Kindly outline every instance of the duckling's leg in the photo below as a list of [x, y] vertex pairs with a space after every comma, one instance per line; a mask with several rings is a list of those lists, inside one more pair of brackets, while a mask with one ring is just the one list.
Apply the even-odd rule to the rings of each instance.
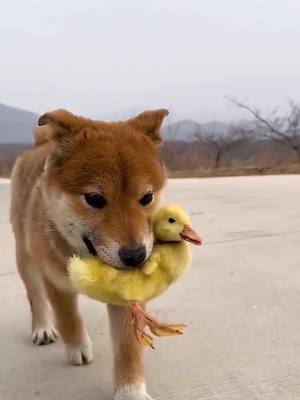
[[178, 335], [182, 334], [185, 326], [184, 324], [164, 324], [160, 323], [156, 320], [143, 309], [138, 302], [134, 301], [129, 301], [128, 305], [132, 313], [132, 322], [135, 329], [135, 333], [138, 341], [142, 344], [151, 346], [153, 349], [153, 338], [144, 331], [144, 327], [148, 326], [150, 330], [154, 335], [159, 336], [167, 336]]
[[146, 346], [149, 346], [154, 349], [153, 340], [153, 338], [144, 331], [144, 329], [147, 325], [145, 317], [145, 312], [138, 302], [136, 301], [129, 301], [128, 306], [131, 312], [131, 321], [133, 325], [135, 335], [139, 343]]

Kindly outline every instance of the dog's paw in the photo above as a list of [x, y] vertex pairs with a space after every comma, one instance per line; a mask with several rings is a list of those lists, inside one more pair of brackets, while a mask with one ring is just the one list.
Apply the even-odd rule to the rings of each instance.
[[115, 393], [114, 400], [153, 400], [153, 398], [149, 395], [147, 393], [145, 383], [138, 385], [130, 385], [119, 388], [115, 391]]
[[66, 350], [67, 358], [70, 363], [74, 365], [79, 365], [90, 364], [93, 360], [93, 354], [92, 343], [88, 336], [82, 344], [76, 346], [72, 345], [68, 345], [66, 346]]
[[58, 336], [58, 335], [55, 329], [51, 327], [42, 327], [40, 328], [34, 329], [32, 335], [32, 340], [34, 344], [39, 345], [45, 345], [50, 344], [55, 342]]

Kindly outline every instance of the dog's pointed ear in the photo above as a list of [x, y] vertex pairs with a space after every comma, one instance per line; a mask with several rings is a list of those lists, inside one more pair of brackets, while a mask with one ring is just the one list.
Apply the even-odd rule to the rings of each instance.
[[36, 144], [41, 144], [47, 142], [51, 140], [67, 140], [75, 134], [87, 124], [88, 120], [77, 116], [66, 110], [62, 109], [59, 109], [54, 111], [45, 113], [39, 117], [37, 124], [34, 131]]
[[160, 131], [161, 126], [164, 119], [170, 112], [166, 109], [159, 109], [155, 110], [146, 111], [140, 114], [136, 117], [130, 120], [129, 121], [132, 126], [141, 131], [152, 140], [155, 144], [159, 144], [162, 140], [161, 136]]

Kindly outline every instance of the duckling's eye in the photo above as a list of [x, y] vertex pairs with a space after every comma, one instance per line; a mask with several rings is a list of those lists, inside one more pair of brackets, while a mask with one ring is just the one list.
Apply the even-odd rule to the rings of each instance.
[[104, 207], [105, 206], [107, 202], [105, 198], [100, 194], [95, 192], [91, 192], [93, 193], [88, 193], [84, 194], [84, 197], [87, 204], [94, 208], [100, 209]]
[[151, 203], [153, 199], [154, 195], [152, 192], [149, 192], [145, 194], [139, 201], [139, 203], [143, 206], [145, 206]]
[[173, 218], [171, 216], [168, 220], [169, 223], [174, 223], [177, 221]]

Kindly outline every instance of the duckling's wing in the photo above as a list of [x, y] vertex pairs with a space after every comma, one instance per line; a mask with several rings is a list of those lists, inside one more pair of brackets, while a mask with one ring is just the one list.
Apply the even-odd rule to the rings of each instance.
[[158, 246], [156, 247], [148, 259], [144, 264], [142, 270], [145, 275], [149, 275], [153, 274], [158, 267], [160, 263], [161, 259], [161, 257]]

